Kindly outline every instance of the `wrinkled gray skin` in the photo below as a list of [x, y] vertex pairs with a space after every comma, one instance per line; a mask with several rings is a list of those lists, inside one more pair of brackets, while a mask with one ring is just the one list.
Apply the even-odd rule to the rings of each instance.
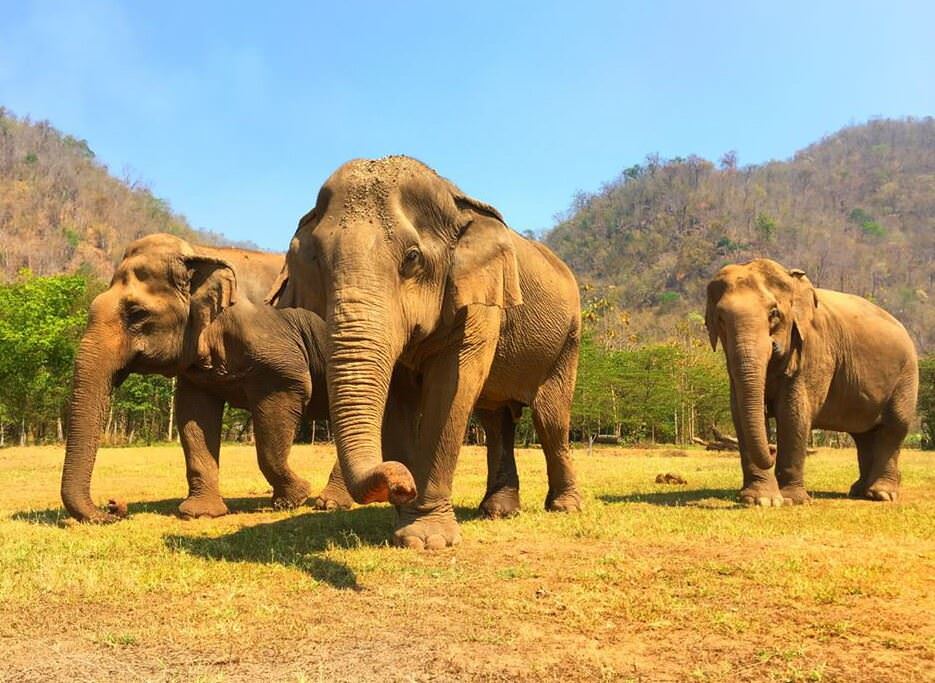
[[[508, 228], [495, 208], [469, 197], [420, 162], [402, 156], [377, 160], [355, 160], [340, 167], [322, 187], [315, 207], [301, 220], [287, 256], [287, 264], [273, 298], [281, 306], [301, 306], [324, 317], [328, 332], [326, 368], [333, 427], [342, 472], [353, 499], [362, 501], [376, 476], [399, 515], [393, 541], [403, 546], [436, 548], [457, 543], [461, 539], [451, 503], [452, 478], [469, 414], [474, 407], [491, 424], [519, 414], [522, 406], [530, 406], [548, 464], [549, 488], [545, 506], [552, 510], [576, 510], [581, 506], [568, 445], [568, 428], [579, 346], [580, 310], [576, 281], [568, 268], [543, 245], [526, 240]], [[489, 499], [501, 495], [504, 507], [517, 505], [498, 463], [491, 463]], [[392, 462], [410, 467], [418, 493], [414, 499], [404, 494], [412, 480], [397, 469], [391, 476], [380, 472], [381, 453]], [[407, 382], [389, 382], [393, 374], [406, 376]], [[490, 449], [496, 458], [506, 453], [506, 447]], [[394, 434], [383, 434], [384, 415]], [[507, 429], [491, 431], [502, 438]]]
[[77, 356], [61, 492], [67, 511], [79, 521], [112, 522], [117, 517], [94, 506], [90, 494], [90, 482], [103, 421], [113, 389], [131, 372], [177, 376], [176, 411], [180, 438], [185, 455], [189, 493], [178, 509], [185, 517], [220, 516], [228, 511], [218, 489], [218, 464], [222, 415], [225, 402], [252, 410], [259, 466], [273, 488], [273, 503], [278, 506], [300, 505], [308, 496], [309, 484], [288, 467], [288, 456], [294, 433], [303, 415], [320, 419], [328, 416], [326, 391], [312, 391], [314, 385], [324, 387], [323, 359], [319, 344], [324, 334], [322, 319], [305, 310], [277, 310], [259, 303], [282, 266], [282, 256], [242, 250], [194, 246], [174, 236], [157, 233], [130, 244], [108, 290], [95, 298]]
[[[731, 382], [731, 409], [740, 445], [743, 474], [742, 502], [748, 505], [775, 506], [810, 502], [804, 483], [804, 461], [811, 428], [849, 432], [858, 449], [859, 477], [850, 488], [850, 496], [882, 501], [896, 501], [899, 488], [898, 453], [915, 413], [918, 378], [917, 356], [912, 341], [902, 325], [888, 313], [861, 297], [813, 287], [801, 270], [789, 270], [774, 261], [760, 259], [723, 268], [707, 287], [706, 323], [713, 349], [720, 340], [724, 349]], [[774, 463], [767, 442], [766, 417], [776, 418], [777, 450]]]

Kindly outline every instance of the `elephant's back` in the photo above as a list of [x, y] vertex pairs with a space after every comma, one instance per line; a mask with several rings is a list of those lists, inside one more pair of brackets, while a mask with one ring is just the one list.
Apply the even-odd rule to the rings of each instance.
[[238, 295], [247, 299], [257, 305], [263, 304], [265, 298], [282, 269], [286, 257], [279, 253], [273, 253], [244, 249], [216, 247], [199, 247], [199, 251], [213, 255], [228, 262], [233, 269], [237, 278]]
[[864, 298], [853, 294], [824, 289], [816, 289], [819, 307], [824, 306], [835, 318], [843, 323], [846, 328], [882, 349], [901, 350], [903, 354], [915, 357], [914, 345], [908, 332], [899, 320], [883, 308]]

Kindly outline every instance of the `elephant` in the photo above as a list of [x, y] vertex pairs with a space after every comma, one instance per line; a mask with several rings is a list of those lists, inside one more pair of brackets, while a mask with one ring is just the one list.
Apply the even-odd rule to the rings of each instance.
[[252, 410], [259, 467], [273, 488], [273, 504], [278, 507], [300, 505], [309, 495], [309, 484], [288, 466], [288, 453], [301, 417], [328, 418], [323, 361], [324, 321], [307, 310], [276, 310], [262, 302], [282, 266], [283, 256], [244, 250], [195, 246], [171, 234], [154, 234], [132, 242], [115, 271], [110, 287], [91, 303], [88, 326], [80, 342], [76, 359], [61, 494], [67, 512], [80, 521], [115, 522], [115, 506], [108, 513], [95, 507], [90, 496], [90, 480], [111, 391], [132, 372], [178, 377], [175, 401], [180, 440], [185, 456], [189, 493], [178, 509], [183, 517], [216, 517], [228, 512], [218, 488], [218, 468], [221, 422], [225, 402]]
[[[917, 351], [904, 327], [889, 313], [859, 296], [813, 287], [805, 273], [763, 258], [722, 268], [708, 285], [705, 321], [713, 350], [722, 343], [730, 378], [731, 411], [740, 446], [744, 482], [739, 498], [743, 504], [767, 507], [811, 502], [804, 483], [804, 461], [811, 428], [849, 432], [857, 445], [859, 477], [850, 488], [849, 496], [881, 501], [896, 501], [899, 489], [898, 453], [914, 416], [918, 384]], [[767, 440], [767, 418], [775, 417], [777, 443], [774, 461]]]
[[[355, 159], [338, 168], [322, 186], [314, 206], [299, 222], [270, 300], [278, 306], [307, 308], [326, 319], [326, 375], [334, 435], [343, 477], [354, 500], [376, 497], [396, 505], [395, 545], [433, 549], [458, 544], [460, 533], [451, 502], [452, 479], [469, 414], [475, 408], [487, 423], [507, 426], [491, 431], [501, 442], [488, 450], [491, 459], [485, 503], [507, 513], [518, 508], [518, 483], [507, 462], [512, 457], [512, 425], [524, 406], [530, 406], [547, 463], [549, 488], [545, 503], [547, 510], [580, 510], [581, 500], [568, 443], [571, 399], [574, 390], [581, 331], [579, 293], [572, 271], [546, 247], [510, 231], [498, 209], [469, 196], [421, 162], [402, 155], [373, 160]], [[405, 384], [389, 381], [400, 373], [410, 378]], [[394, 431], [390, 437], [382, 431], [384, 423]], [[417, 494], [407, 494], [413, 481]]]

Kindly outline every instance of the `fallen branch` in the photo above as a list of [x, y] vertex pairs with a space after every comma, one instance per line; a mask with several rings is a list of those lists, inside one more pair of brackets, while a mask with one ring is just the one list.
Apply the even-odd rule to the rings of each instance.
[[[712, 440], [705, 440], [697, 437], [693, 437], [692, 442], [704, 446], [707, 451], [739, 451], [739, 442], [737, 438], [724, 433], [712, 426], [711, 430], [714, 437]], [[768, 444], [768, 446], [771, 456], [775, 456], [777, 451], [776, 444]], [[806, 454], [811, 455], [817, 452], [817, 449], [811, 448], [806, 448]]]

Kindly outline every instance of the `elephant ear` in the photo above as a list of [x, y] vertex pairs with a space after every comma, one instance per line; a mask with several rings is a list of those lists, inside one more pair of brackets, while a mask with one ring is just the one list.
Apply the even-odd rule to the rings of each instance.
[[186, 285], [189, 297], [190, 314], [189, 321], [190, 336], [197, 343], [197, 361], [199, 366], [206, 369], [212, 367], [210, 350], [204, 333], [221, 312], [235, 303], [237, 290], [236, 276], [230, 264], [222, 259], [208, 256], [194, 255], [183, 257], [186, 274]]
[[716, 351], [718, 338], [718, 328], [717, 305], [723, 295], [727, 285], [722, 280], [712, 280], [707, 287], [707, 300], [705, 314], [705, 326], [708, 332], [710, 342], [712, 350]]
[[814, 288], [804, 271], [797, 269], [792, 269], [787, 272], [792, 279], [792, 324], [790, 346], [791, 351], [785, 372], [787, 376], [794, 376], [799, 370], [801, 365], [802, 349], [811, 329], [815, 311], [818, 307], [818, 298]]
[[504, 308], [521, 305], [523, 302], [519, 279], [519, 269], [509, 230], [506, 226], [501, 215], [494, 207], [464, 195], [455, 195], [456, 206], [468, 215], [464, 217], [465, 227], [461, 230], [454, 248], [448, 284], [455, 310], [474, 304]]
[[285, 262], [281, 270], [264, 299], [264, 303], [276, 307], [290, 307], [290, 302], [285, 300], [283, 296], [289, 281], [289, 271], [288, 264]]
[[[286, 255], [281, 271], [273, 283], [264, 300], [268, 304], [279, 308], [298, 307], [303, 307], [311, 309], [315, 302], [310, 300], [308, 296], [297, 291], [296, 286], [307, 287], [312, 287], [314, 283], [308, 282], [308, 277], [302, 277], [303, 270], [302, 265], [304, 260], [306, 266], [316, 258], [309, 245], [307, 232], [311, 231], [319, 216], [317, 207], [304, 214], [300, 219]], [[296, 274], [296, 280], [291, 280], [292, 274]], [[290, 261], [293, 261], [294, 268], [290, 268]]]

